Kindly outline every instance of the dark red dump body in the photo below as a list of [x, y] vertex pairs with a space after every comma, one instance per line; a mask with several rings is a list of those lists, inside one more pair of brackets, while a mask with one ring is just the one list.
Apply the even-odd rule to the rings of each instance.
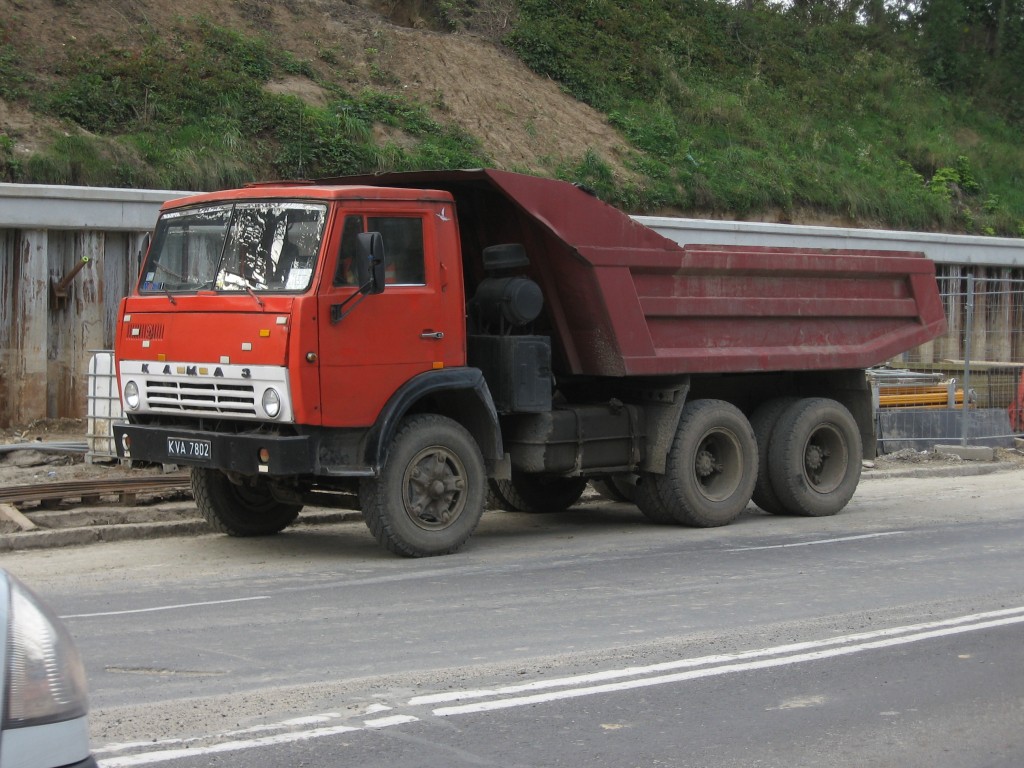
[[556, 364], [563, 374], [607, 376], [848, 369], [875, 365], [941, 334], [946, 326], [932, 262], [922, 254], [909, 252], [837, 250], [825, 251], [769, 247], [680, 246], [569, 183], [492, 170], [405, 173], [338, 179], [331, 182], [448, 190], [455, 196], [468, 286], [481, 276], [480, 251], [489, 244], [523, 242], [531, 259], [529, 273], [542, 287], [555, 344]]

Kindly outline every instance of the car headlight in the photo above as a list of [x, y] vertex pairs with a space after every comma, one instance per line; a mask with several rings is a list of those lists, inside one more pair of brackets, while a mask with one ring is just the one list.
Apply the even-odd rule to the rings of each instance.
[[124, 391], [124, 399], [126, 404], [130, 410], [137, 410], [141, 401], [139, 387], [135, 381], [129, 381], [125, 384]]
[[6, 696], [2, 725], [4, 730], [62, 722], [85, 716], [87, 711], [86, 679], [83, 664], [73, 641], [64, 625], [43, 602], [15, 578], [0, 571], [0, 580], [6, 579], [9, 586], [9, 600], [7, 606], [0, 606], [0, 620], [6, 607], [7, 619], [6, 653], [4, 659], [6, 675]]
[[264, 411], [269, 418], [275, 418], [279, 415], [281, 408], [281, 399], [279, 394], [274, 388], [269, 388], [264, 391], [262, 398], [262, 403]]

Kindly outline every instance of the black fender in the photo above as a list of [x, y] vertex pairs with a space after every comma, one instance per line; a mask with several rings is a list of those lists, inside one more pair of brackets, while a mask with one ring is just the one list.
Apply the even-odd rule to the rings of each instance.
[[480, 369], [468, 367], [438, 369], [420, 374], [409, 380], [391, 396], [364, 439], [364, 460], [377, 475], [387, 458], [387, 451], [404, 417], [411, 413], [438, 413], [449, 417], [458, 422], [470, 432], [478, 444], [490, 474], [501, 473], [501, 465], [506, 463], [497, 411], [489, 389]]

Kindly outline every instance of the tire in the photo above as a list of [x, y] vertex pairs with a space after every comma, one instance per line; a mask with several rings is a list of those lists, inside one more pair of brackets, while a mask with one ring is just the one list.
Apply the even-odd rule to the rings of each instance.
[[601, 496], [611, 501], [626, 503], [635, 503], [638, 475], [631, 473], [616, 473], [599, 478], [591, 479], [590, 483]]
[[646, 472], [639, 474], [635, 487], [634, 501], [641, 513], [650, 521], [660, 525], [675, 524], [679, 522], [671, 509], [665, 503], [658, 491], [657, 480], [661, 476]]
[[482, 515], [487, 488], [485, 467], [480, 449], [468, 431], [455, 421], [439, 415], [421, 414], [407, 418], [392, 441], [386, 462], [377, 477], [365, 478], [360, 482], [360, 500], [365, 522], [380, 544], [393, 553], [409, 557], [426, 557], [453, 553], [463, 546], [473, 533]]
[[753, 502], [762, 510], [771, 514], [782, 514], [786, 512], [773, 487], [768, 466], [771, 438], [779, 419], [784, 411], [797, 401], [797, 398], [777, 398], [765, 402], [756, 409], [750, 418], [751, 426], [754, 432], [758, 453], [758, 473], [752, 497]]
[[219, 532], [238, 537], [250, 537], [276, 534], [293, 523], [302, 509], [301, 505], [281, 502], [274, 499], [265, 481], [259, 480], [251, 486], [234, 484], [224, 473], [217, 470], [202, 468], [191, 468], [190, 478], [194, 499], [201, 514], [212, 527]]
[[579, 477], [567, 477], [517, 473], [513, 471], [511, 480], [495, 480], [498, 491], [498, 495], [517, 511], [540, 514], [560, 512], [566, 510], [578, 501], [586, 487], [587, 479]]
[[825, 397], [798, 400], [783, 412], [774, 428], [768, 465], [772, 486], [786, 512], [806, 516], [832, 516], [845, 507], [854, 494], [860, 477], [862, 445], [858, 426], [849, 411], [840, 403]]
[[740, 410], [725, 401], [709, 399], [695, 401], [685, 406], [667, 461], [665, 475], [652, 475], [652, 489], [660, 500], [662, 511], [670, 513], [676, 522], [693, 527], [715, 527], [728, 524], [742, 512], [750, 500], [757, 478], [757, 446], [755, 436], [749, 422]]
[[517, 511], [511, 503], [503, 495], [501, 490], [494, 479], [488, 479], [488, 490], [485, 503], [486, 508], [501, 511]]

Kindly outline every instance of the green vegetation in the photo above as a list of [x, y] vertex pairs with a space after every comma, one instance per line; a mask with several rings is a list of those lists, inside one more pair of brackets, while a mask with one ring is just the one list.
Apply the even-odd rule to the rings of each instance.
[[[267, 38], [242, 35], [199, 19], [182, 24], [171, 39], [154, 35], [139, 48], [98, 47], [72, 51], [60, 67], [55, 85], [37, 97], [37, 105], [48, 113], [75, 123], [88, 132], [59, 137], [43, 152], [34, 155], [18, 169], [5, 164], [0, 146], [0, 170], [8, 179], [93, 185], [150, 186], [180, 189], [209, 189], [241, 184], [256, 178], [298, 178], [397, 169], [484, 165], [488, 161], [475, 138], [435, 121], [424, 106], [371, 89], [351, 95], [330, 83], [320, 83], [327, 97], [326, 106], [313, 106], [292, 95], [275, 93], [263, 87], [275, 76], [296, 75], [317, 80], [311, 66], [274, 47]], [[400, 144], [375, 140], [374, 125], [386, 126], [413, 139]]]
[[[880, 0], [795, 0], [784, 7], [751, 0], [735, 6], [721, 0], [521, 0], [505, 41], [527, 65], [603, 113], [629, 143], [627, 180], [600, 154], [582, 145], [576, 160], [543, 171], [588, 185], [603, 198], [633, 211], [675, 210], [738, 217], [766, 214], [784, 219], [809, 212], [876, 226], [1024, 236], [1024, 5], [1024, 0], [928, 0], [912, 5]], [[0, 180], [199, 189], [237, 185], [256, 178], [312, 177], [382, 170], [479, 166], [490, 164], [480, 141], [445, 120], [443, 93], [426, 105], [409, 100], [376, 47], [362, 51], [371, 88], [350, 91], [338, 66], [344, 52], [318, 42], [316, 57], [337, 72], [336, 80], [258, 35], [245, 35], [197, 17], [126, 47], [109, 44], [70, 45], [53, 78], [45, 81], [20, 66], [15, 42], [0, 19], [0, 97], [82, 128], [57, 134], [46, 147], [27, 156], [16, 154], [11, 139], [0, 131]], [[481, 0], [453, 0], [426, 4], [440, 30], [459, 31], [490, 6]], [[315, 83], [322, 95], [316, 105], [265, 86], [288, 75]]]
[[[842, 6], [802, 1], [785, 10], [752, 3], [743, 8], [711, 0], [591, 0], [568, 3], [521, 0], [519, 24], [508, 41], [530, 67], [561, 82], [576, 97], [607, 113], [636, 149], [631, 164], [646, 180], [641, 188], [618, 189], [591, 157], [569, 172], [584, 176], [601, 194], [642, 209], [673, 207], [738, 217], [778, 209], [783, 217], [794, 211], [810, 209], [863, 222], [882, 222], [896, 228], [961, 230], [1017, 236], [1024, 222], [1024, 144], [1019, 119], [1024, 88], [1014, 79], [1017, 99], [1008, 103], [1010, 80], [995, 66], [964, 62], [969, 53], [931, 62], [941, 70], [947, 60], [960, 62], [963, 79], [945, 88], [924, 73], [936, 48], [926, 35], [920, 44], [910, 30], [857, 21], [853, 14], [822, 19], [813, 14]], [[968, 97], [987, 76], [986, 111]]]

